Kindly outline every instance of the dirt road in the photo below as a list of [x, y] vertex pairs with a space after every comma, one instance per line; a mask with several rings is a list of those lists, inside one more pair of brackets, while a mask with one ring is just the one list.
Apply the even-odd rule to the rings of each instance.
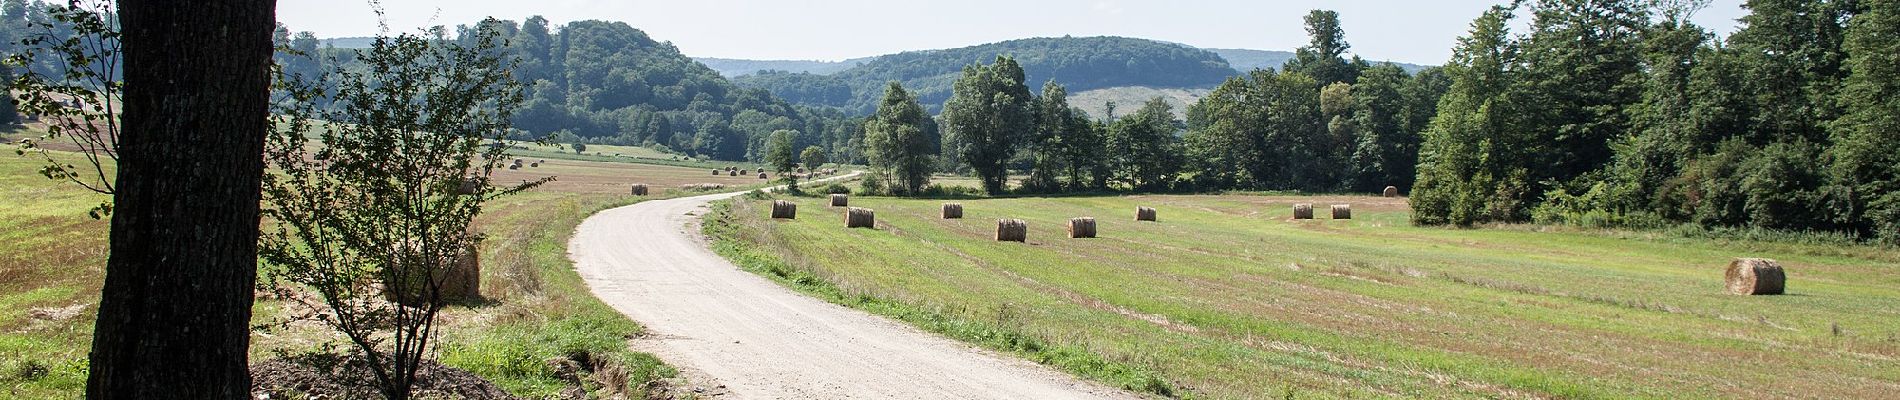
[[[595, 295], [649, 329], [650, 336], [634, 344], [681, 369], [697, 387], [725, 386], [710, 395], [747, 399], [804, 398], [959, 398], [1055, 399], [1078, 398], [1136, 398], [1131, 394], [1079, 379], [1024, 360], [1001, 355], [915, 329], [907, 325], [801, 295], [737, 267], [710, 251], [696, 225], [708, 202], [737, 195], [723, 194], [650, 201], [602, 212], [582, 222], [569, 245], [570, 258]], [[829, 215], [821, 210], [802, 210], [801, 218]]]

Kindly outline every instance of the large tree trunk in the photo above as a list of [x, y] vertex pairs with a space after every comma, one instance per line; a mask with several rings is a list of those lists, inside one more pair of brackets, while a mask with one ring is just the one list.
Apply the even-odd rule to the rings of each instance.
[[124, 47], [124, 120], [107, 270], [91, 353], [87, 397], [93, 399], [247, 399], [250, 380], [247, 368], [248, 333], [256, 272], [262, 151], [267, 125], [275, 0], [199, 0], [159, 1], [123, 0], [119, 5]]

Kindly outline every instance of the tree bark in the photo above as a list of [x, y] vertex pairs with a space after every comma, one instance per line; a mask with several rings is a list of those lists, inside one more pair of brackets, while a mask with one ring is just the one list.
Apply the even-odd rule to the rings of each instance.
[[256, 272], [262, 151], [266, 133], [275, 0], [122, 0], [118, 7], [123, 36], [125, 90], [123, 95], [125, 128], [119, 145], [121, 153], [110, 236], [110, 253], [91, 352], [87, 397], [93, 399], [248, 399], [248, 333]]

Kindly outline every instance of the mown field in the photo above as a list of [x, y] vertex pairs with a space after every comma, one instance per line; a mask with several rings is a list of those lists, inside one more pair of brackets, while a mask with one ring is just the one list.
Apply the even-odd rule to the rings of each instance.
[[[876, 209], [877, 229], [844, 229], [840, 209], [825, 207], [819, 198], [788, 198], [800, 204], [798, 220], [767, 220], [768, 201], [753, 199], [723, 205], [707, 228], [720, 252], [750, 269], [812, 294], [1138, 391], [1192, 398], [1374, 397], [1639, 398], [1891, 398], [1900, 393], [1900, 251], [1871, 247], [1697, 238], [1665, 233], [1576, 230], [1512, 226], [1468, 230], [1412, 227], [1403, 198], [1223, 195], [1038, 198], [963, 200], [966, 219], [939, 220], [939, 201], [860, 197], [850, 205]], [[1733, 257], [1778, 258], [1789, 271], [1788, 295], [1747, 297], [1723, 294], [1723, 269]], [[992, 241], [997, 218], [1028, 220], [1028, 244]], [[1063, 223], [1075, 216], [1098, 217], [1101, 238], [1067, 239]], [[1320, 220], [1289, 220], [1295, 201], [1319, 204]], [[1354, 203], [1355, 220], [1325, 220], [1327, 204]], [[1159, 223], [1131, 221], [1135, 206], [1158, 207]]]
[[[566, 239], [581, 220], [597, 211], [642, 200], [626, 194], [631, 183], [646, 183], [653, 186], [652, 199], [699, 193], [678, 188], [686, 184], [717, 183], [737, 190], [766, 184], [755, 177], [714, 177], [701, 169], [639, 164], [552, 160], [541, 167], [501, 172], [495, 181], [510, 182], [557, 175], [558, 180], [537, 190], [493, 202], [477, 224], [488, 237], [481, 249], [485, 303], [472, 307], [453, 307], [444, 312], [439, 360], [475, 372], [526, 398], [554, 397], [570, 385], [549, 367], [547, 359], [582, 354], [607, 362], [590, 374], [587, 389], [597, 394], [621, 394], [638, 399], [652, 389], [649, 384], [674, 375], [673, 371], [651, 356], [626, 350], [626, 340], [643, 329], [591, 296], [566, 257]], [[0, 158], [0, 398], [79, 398], [84, 385], [86, 355], [104, 271], [108, 222], [87, 218], [85, 211], [104, 197], [40, 177], [35, 159], [10, 155]], [[327, 345], [348, 349], [345, 339], [312, 321], [298, 318], [307, 313], [280, 300], [261, 299], [255, 309], [252, 361], [322, 349]]]

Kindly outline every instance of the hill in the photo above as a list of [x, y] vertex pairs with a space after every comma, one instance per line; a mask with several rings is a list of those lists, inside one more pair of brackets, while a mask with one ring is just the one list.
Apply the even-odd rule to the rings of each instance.
[[808, 73], [820, 75], [831, 75], [858, 66], [875, 59], [875, 56], [838, 61], [796, 60], [755, 60], [695, 57], [695, 60], [729, 78], [734, 78], [767, 71], [780, 71], [798, 73]]
[[1122, 86], [1141, 86], [1179, 88], [1212, 86], [1235, 74], [1233, 68], [1216, 53], [1187, 46], [1150, 40], [1118, 37], [1063, 37], [1022, 39], [961, 48], [907, 52], [883, 56], [831, 75], [791, 72], [747, 75], [734, 80], [742, 86], [763, 88], [793, 103], [839, 107], [852, 114], [869, 114], [889, 81], [900, 81], [934, 112], [950, 96], [952, 84], [965, 65], [992, 62], [997, 55], [1013, 55], [1024, 68], [1028, 84], [1035, 88], [1052, 79], [1075, 92]]

